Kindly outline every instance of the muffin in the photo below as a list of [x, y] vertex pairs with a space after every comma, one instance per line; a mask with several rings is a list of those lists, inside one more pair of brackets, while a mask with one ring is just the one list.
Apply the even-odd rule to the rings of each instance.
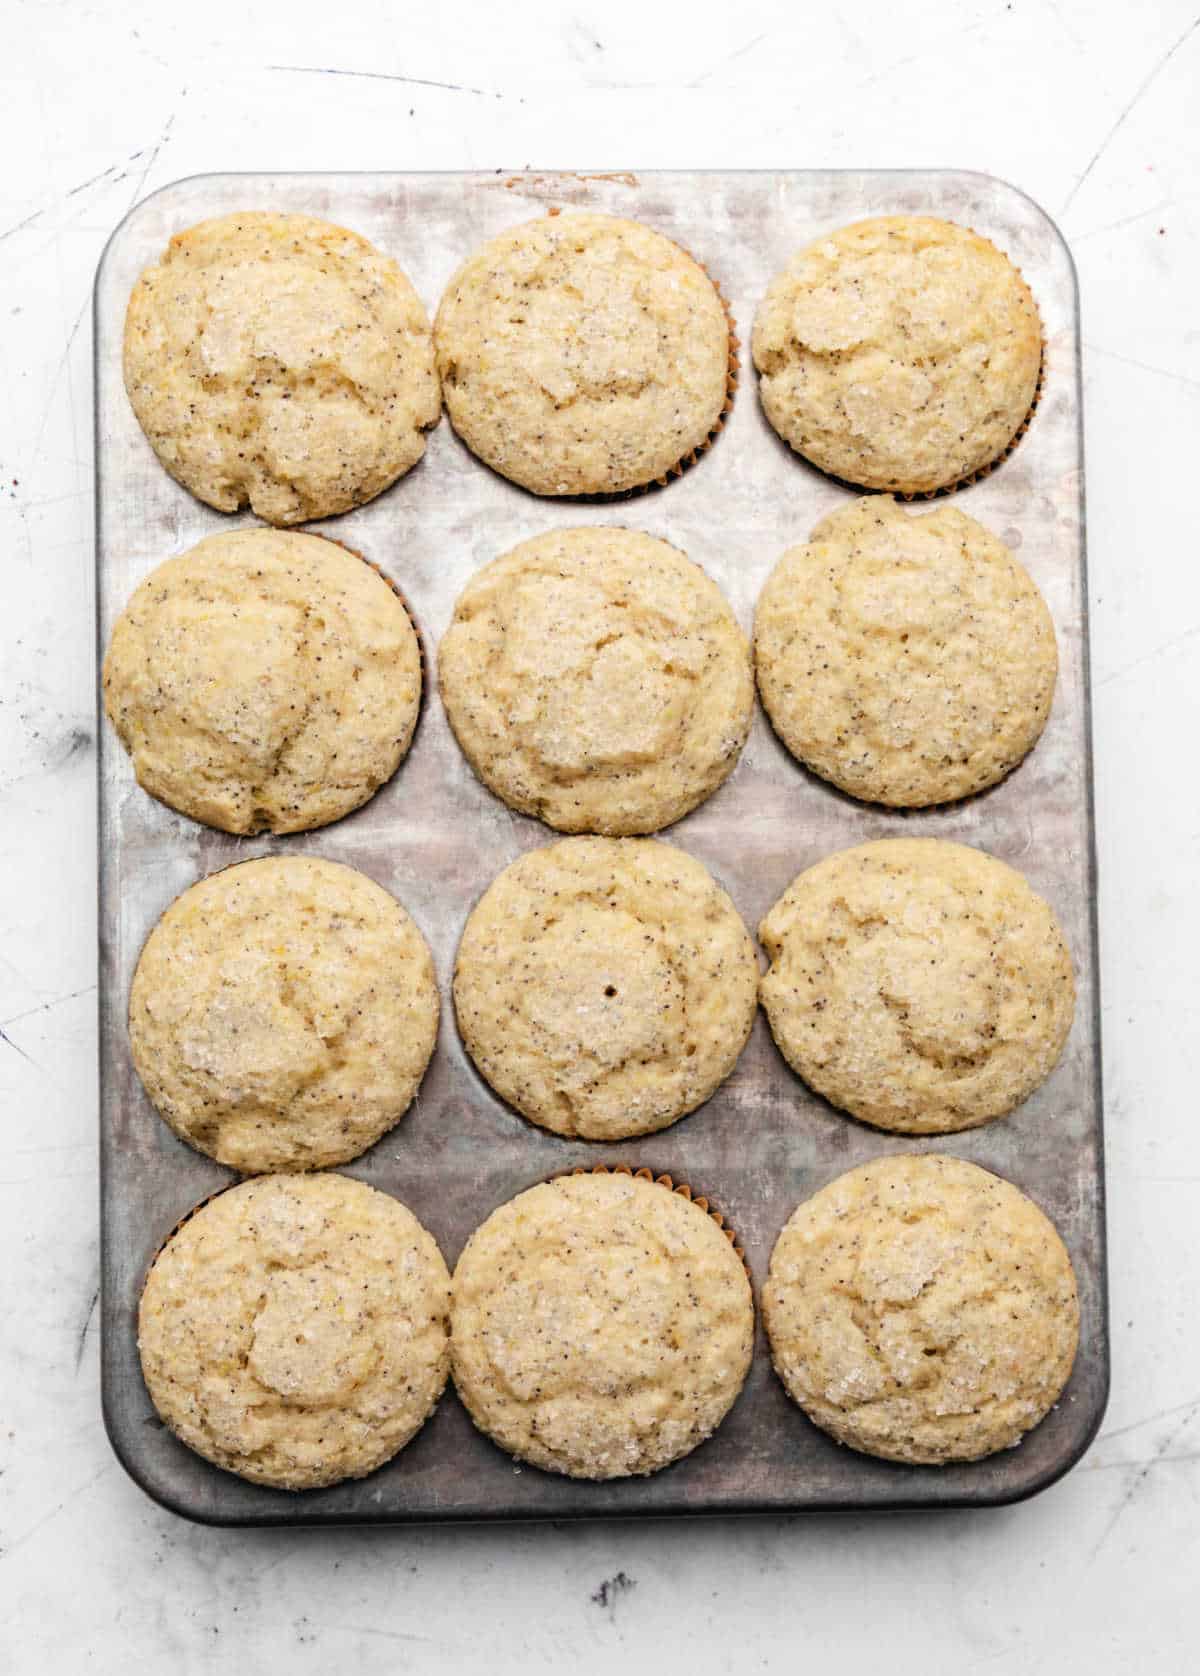
[[509, 805], [562, 831], [622, 835], [651, 833], [681, 818], [720, 786], [737, 761], [751, 724], [754, 691], [748, 644], [723, 596], [696, 565], [667, 543], [640, 532], [617, 528], [578, 528], [535, 536], [485, 567], [464, 590], [439, 649], [440, 687], [448, 718], [464, 753], [481, 780]]
[[818, 1426], [853, 1449], [888, 1460], [929, 1465], [973, 1461], [1014, 1445], [1056, 1404], [1072, 1371], [1079, 1335], [1079, 1310], [1073, 1266], [1058, 1234], [1044, 1213], [1016, 1187], [969, 1162], [929, 1154], [876, 1159], [843, 1175], [798, 1207], [776, 1242], [761, 1300], [774, 1364], [789, 1394]]
[[660, 1130], [706, 1101], [732, 1071], [754, 1023], [758, 969], [753, 945], [732, 902], [701, 864], [672, 846], [644, 839], [573, 838], [524, 854], [494, 880], [469, 917], [460, 943], [454, 975], [454, 999], [461, 1037], [477, 1068], [497, 1093], [531, 1121], [563, 1136], [610, 1141]]
[[1043, 336], [1037, 307], [1020, 273], [997, 247], [971, 230], [935, 218], [900, 215], [865, 220], [828, 233], [804, 249], [773, 279], [756, 315], [752, 344], [765, 414], [782, 439], [820, 469], [859, 487], [911, 493], [930, 492], [968, 480], [1004, 455], [1025, 425], [1038, 391]]
[[566, 1176], [531, 1188], [495, 1211], [471, 1236], [454, 1271], [451, 1321], [454, 1386], [477, 1426], [504, 1450], [544, 1470], [595, 1480], [653, 1473], [694, 1449], [714, 1431], [734, 1403], [750, 1366], [755, 1314], [748, 1276], [727, 1234], [702, 1205], [663, 1183], [620, 1172]]
[[399, 265], [354, 232], [304, 215], [244, 211], [200, 223], [173, 237], [158, 264], [145, 270], [132, 291], [125, 321], [124, 380], [135, 415], [160, 460], [173, 477], [202, 501], [228, 513], [247, 505], [267, 522], [283, 526], [347, 511], [373, 498], [408, 471], [424, 454], [425, 432], [439, 419], [440, 398], [427, 315]]
[[800, 874], [762, 922], [758, 934], [771, 963], [759, 989], [775, 1040], [794, 1070], [833, 1105], [878, 1128], [900, 1133], [933, 1134], [972, 1128], [1011, 1111], [1045, 1080], [1061, 1055], [1073, 1020], [1075, 993], [1070, 957], [1056, 915], [1018, 872], [982, 851], [936, 839], [897, 839], [869, 843], [835, 853]]
[[505, 230], [477, 250], [454, 275], [441, 301], [434, 327], [437, 363], [452, 424], [469, 449], [499, 473], [538, 495], [555, 496], [621, 492], [662, 480], [706, 444], [720, 423], [732, 389], [735, 348], [722, 298], [702, 267], [667, 237], [640, 223], [597, 213], [553, 213], [542, 219]]
[[897, 807], [920, 807], [965, 797], [1001, 780], [1037, 742], [1049, 716], [1057, 670], [1057, 650], [1050, 612], [1034, 582], [999, 539], [954, 507], [943, 504], [916, 518], [887, 496], [870, 496], [840, 508], [816, 526], [808, 543], [783, 555], [760, 596], [755, 623], [755, 661], [759, 690], [773, 726], [790, 751], [808, 767], [852, 796]]
[[114, 627], [103, 671], [104, 703], [144, 789], [184, 814], [227, 832], [284, 834], [325, 825], [362, 805], [394, 773], [412, 741], [423, 689], [420, 644], [403, 601], [368, 563], [333, 541], [307, 534], [249, 529], [209, 537], [185, 553], [158, 566], [139, 586]]
[[244, 1173], [315, 1168], [353, 1159], [398, 1122], [413, 1100], [432, 1053], [438, 1027], [439, 999], [430, 949], [404, 909], [387, 891], [353, 868], [306, 855], [249, 860], [211, 875], [186, 890], [163, 915], [143, 948], [130, 989], [129, 1032], [134, 1064], [150, 1099], [173, 1131], [193, 1147]]
[[138, 1314], [138, 1346], [145, 1383], [160, 1418], [183, 1443], [219, 1467], [258, 1484], [299, 1491], [366, 1476], [408, 1444], [435, 1407], [448, 1379], [449, 1275], [436, 1243], [402, 1203], [364, 1184], [336, 1174], [266, 1177], [231, 1188], [197, 1208], [164, 1245], [147, 1276]]

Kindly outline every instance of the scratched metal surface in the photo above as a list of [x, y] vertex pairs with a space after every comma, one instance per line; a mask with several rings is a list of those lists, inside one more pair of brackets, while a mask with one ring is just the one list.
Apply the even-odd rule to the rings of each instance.
[[[970, 172], [808, 172], [583, 177], [567, 174], [195, 176], [151, 196], [115, 232], [96, 285], [97, 564], [100, 649], [132, 589], [154, 565], [215, 530], [253, 522], [208, 510], [166, 476], [139, 431], [122, 389], [119, 342], [129, 287], [174, 232], [201, 218], [247, 207], [302, 210], [350, 225], [399, 258], [431, 313], [454, 267], [482, 238], [558, 203], [644, 218], [704, 260], [730, 301], [744, 346], [765, 283], [798, 245], [847, 220], [892, 211], [944, 214], [992, 236], [1022, 267], [1041, 307], [1048, 343], [1044, 394], [1028, 434], [1010, 459], [955, 500], [1014, 547], [1047, 596], [1059, 637], [1062, 670], [1051, 719], [1037, 750], [1004, 784], [959, 806], [905, 815], [856, 804], [807, 774], [784, 753], [759, 710], [741, 763], [720, 792], [665, 836], [702, 859], [726, 886], [751, 930], [798, 871], [833, 849], [895, 833], [939, 835], [980, 846], [1019, 866], [1062, 916], [1079, 975], [1078, 1015], [1062, 1062], [1046, 1084], [1012, 1116], [969, 1134], [924, 1140], [885, 1137], [838, 1114], [805, 1089], [775, 1050], [762, 1014], [734, 1075], [706, 1106], [664, 1133], [611, 1148], [560, 1139], [530, 1126], [491, 1095], [464, 1056], [448, 995], [457, 938], [470, 907], [503, 864], [556, 835], [505, 808], [478, 784], [456, 748], [431, 682], [414, 745], [399, 773], [364, 809], [325, 830], [286, 839], [235, 840], [176, 815], [141, 792], [111, 728], [99, 725], [103, 1395], [109, 1433], [123, 1463], [148, 1493], [181, 1513], [222, 1524], [336, 1523], [978, 1504], [1018, 1499], [1054, 1480], [1086, 1447], [1103, 1413], [1108, 1375], [1077, 298], [1071, 259], [1051, 221], [1016, 189]], [[944, 1149], [1011, 1178], [1043, 1205], [1061, 1228], [1080, 1279], [1081, 1353], [1063, 1402], [1018, 1448], [979, 1464], [935, 1470], [879, 1463], [834, 1446], [786, 1398], [771, 1369], [761, 1325], [747, 1388], [716, 1436], [689, 1457], [650, 1479], [590, 1486], [516, 1465], [475, 1431], [451, 1389], [418, 1439], [372, 1478], [300, 1496], [253, 1487], [193, 1456], [156, 1421], [139, 1373], [135, 1342], [135, 1307], [148, 1261], [181, 1215], [234, 1177], [175, 1138], [154, 1113], [131, 1068], [124, 1023], [129, 982], [143, 940], [170, 901], [199, 876], [234, 860], [292, 849], [354, 863], [400, 897], [431, 941], [444, 1000], [439, 1044], [416, 1105], [394, 1131], [346, 1171], [403, 1199], [434, 1234], [452, 1265], [471, 1231], [500, 1201], [566, 1165], [624, 1161], [668, 1172], [710, 1195], [741, 1235], [758, 1289], [777, 1233], [797, 1202], [852, 1165], [888, 1151]], [[539, 501], [473, 460], [443, 418], [418, 469], [369, 506], [318, 526], [364, 553], [399, 582], [420, 624], [429, 665], [462, 585], [492, 556], [547, 528], [614, 522], [648, 530], [690, 553], [723, 588], [745, 628], [774, 560], [851, 492], [807, 467], [774, 437], [757, 404], [753, 371], [743, 346], [740, 389], [727, 427], [693, 469], [664, 488], [611, 503]]]

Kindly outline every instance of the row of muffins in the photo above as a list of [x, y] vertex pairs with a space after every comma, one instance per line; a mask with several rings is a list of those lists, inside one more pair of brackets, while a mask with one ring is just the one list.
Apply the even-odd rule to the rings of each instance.
[[[731, 397], [737, 353], [720, 293], [694, 260], [652, 230], [606, 216], [557, 215], [491, 240], [448, 286], [433, 334], [400, 270], [354, 235], [305, 218], [245, 214], [191, 228], [138, 283], [126, 323], [126, 383], [137, 415], [166, 468], [204, 501], [287, 525], [361, 504], [413, 466], [444, 397], [454, 428], [480, 459], [537, 494], [613, 493], [663, 479], [708, 443]], [[153, 1265], [140, 1316], [142, 1362], [156, 1407], [187, 1443], [246, 1477], [298, 1487], [371, 1471], [419, 1426], [446, 1380], [445, 1265], [401, 1206], [372, 1222], [338, 1176], [282, 1176], [234, 1188], [188, 1221]], [[1008, 1185], [955, 1159], [884, 1160], [838, 1183], [836, 1259], [821, 1243], [824, 1194], [800, 1207], [777, 1247], [764, 1303], [776, 1365], [793, 1397], [842, 1441], [895, 1459], [972, 1459], [1015, 1441], [1056, 1399], [1073, 1359], [1078, 1313], [1068, 1258], [1040, 1212]], [[466, 592], [438, 656], [444, 701], [465, 754], [493, 791], [564, 830], [653, 831], [695, 806], [737, 761], [754, 690], [744, 644], [721, 596], [681, 554], [627, 530], [541, 537], [487, 568]], [[762, 992], [779, 1046], [815, 1088], [881, 1127], [943, 1133], [1009, 1110], [1053, 1065], [1074, 1007], [1070, 965], [1052, 913], [1009, 868], [960, 846], [921, 843], [844, 851], [799, 878], [760, 932], [774, 960]], [[455, 981], [463, 1039], [492, 1085], [537, 1122], [573, 1134], [643, 1134], [695, 1107], [732, 1067], [753, 1015], [758, 963], [736, 910], [699, 865], [667, 845], [577, 839], [525, 857], [497, 879], [468, 922]], [[959, 797], [1001, 778], [1037, 739], [1054, 690], [1054, 634], [1036, 588], [995, 539], [949, 508], [919, 520], [875, 499], [838, 513], [777, 568], [756, 623], [758, 684], [778, 733], [801, 760], [856, 795], [910, 807]], [[521, 1196], [477, 1231], [455, 1274], [455, 1381], [477, 1424], [522, 1458], [587, 1477], [653, 1470], [695, 1446], [721, 1419], [745, 1377], [754, 1320], [749, 1286], [710, 1262], [711, 1288], [691, 1284], [712, 1220], [671, 1229], [681, 1197], [606, 1176], [548, 1186], [541, 1215]], [[130, 1001], [135, 1054], [151, 1097], [205, 1151], [230, 1135], [246, 1170], [269, 1133], [359, 1152], [425, 1067], [439, 1007], [427, 949], [402, 908], [373, 885], [392, 943], [372, 967], [373, 922], [321, 900], [333, 869], [240, 921], [227, 904], [296, 859], [233, 867], [184, 893], [147, 944]], [[420, 647], [364, 566], [348, 589], [319, 589], [291, 550], [280, 594], [222, 561], [198, 591], [152, 576], [129, 606], [156, 607], [114, 639], [105, 696], [148, 790], [226, 830], [301, 830], [357, 807], [394, 769], [411, 738], [420, 691]], [[767, 289], [753, 343], [767, 417], [795, 450], [849, 483], [913, 494], [963, 482], [1007, 451], [1035, 402], [1042, 351], [1037, 311], [1016, 270], [986, 241], [944, 222], [897, 216], [844, 229], [806, 250]], [[347, 1005], [345, 986], [396, 977], [387, 1007]], [[603, 1333], [594, 1289], [609, 1276], [621, 1324]], [[380, 1045], [404, 1034], [408, 1062], [380, 1074]], [[932, 945], [955, 985], [932, 986], [921, 969]], [[372, 1241], [380, 1247], [383, 1291], [358, 1266]], [[896, 1083], [903, 1098], [868, 1112], [867, 1095]], [[846, 1307], [870, 1353], [849, 1354]], [[523, 1031], [511, 1031], [514, 993], [528, 999]], [[946, 1101], [945, 1086], [966, 1080], [975, 1098]]]
[[[453, 733], [481, 780], [512, 807], [563, 831], [629, 835], [659, 831], [699, 805], [734, 769], [750, 729], [755, 681], [775, 730], [799, 761], [850, 795], [902, 808], [950, 802], [996, 783], [1032, 749], [1050, 713], [1058, 662], [1053, 622], [1038, 588], [1005, 546], [975, 521], [948, 505], [916, 517], [879, 495], [839, 508], [776, 564], [757, 602], [753, 654], [723, 594], [684, 553], [645, 532], [615, 527], [566, 528], [531, 538], [481, 569], [462, 592], [438, 651], [439, 689]], [[255, 529], [211, 536], [155, 569], [139, 586], [114, 626], [102, 676], [105, 704], [145, 788], [181, 812], [235, 834], [311, 830], [358, 808], [395, 772], [412, 739], [423, 689], [421, 646], [406, 604], [378, 572], [340, 545], [316, 535]]]
[[[538, 1183], [496, 1209], [471, 1235], [451, 1276], [433, 1238], [395, 1198], [335, 1172], [257, 1177], [204, 1202], [174, 1233], [151, 1266], [139, 1308], [139, 1355], [157, 1412], [183, 1442], [216, 1465], [258, 1484], [302, 1491], [369, 1474], [399, 1453], [435, 1409], [449, 1375], [475, 1424], [505, 1451], [544, 1470], [595, 1481], [653, 1473], [692, 1451], [724, 1421], [751, 1369], [756, 1310], [745, 1258], [720, 1213], [669, 1178], [600, 1166]], [[798, 1206], [776, 1240], [761, 1301], [773, 1362], [789, 1395], [834, 1440], [881, 1459], [932, 1466], [979, 1459], [1017, 1443], [1056, 1403], [1071, 1373], [1078, 1341], [1078, 1298], [1070, 1258], [1046, 1215], [1013, 1185], [962, 1159], [930, 1154], [880, 1158], [845, 1173]]]
[[[732, 399], [737, 370], [737, 342], [720, 291], [701, 264], [661, 233], [636, 221], [587, 212], [558, 213], [502, 231], [467, 259], [448, 284], [432, 330], [413, 286], [396, 262], [353, 232], [307, 216], [248, 211], [200, 223], [175, 236], [133, 289], [126, 320], [123, 370], [134, 412], [164, 466], [198, 498], [226, 512], [248, 505], [270, 523], [287, 525], [346, 511], [373, 498], [416, 464], [444, 400], [455, 430], [478, 458], [534, 494], [553, 496], [621, 493], [664, 480], [710, 443]], [[780, 436], [821, 469], [859, 487], [921, 494], [963, 483], [1004, 455], [1029, 419], [1041, 372], [1042, 334], [1037, 307], [1018, 270], [992, 243], [969, 230], [932, 217], [892, 216], [851, 224], [802, 249], [770, 282], [757, 312], [752, 343], [764, 410]]]
[[[834, 853], [798, 875], [758, 928], [771, 965], [760, 980], [756, 950], [733, 902], [698, 859], [659, 840], [572, 837], [525, 853], [501, 871], [469, 913], [458, 947], [452, 992], [459, 1031], [470, 1058], [492, 1089], [533, 1124], [566, 1137], [609, 1142], [657, 1132], [700, 1107], [735, 1070], [761, 1000], [780, 1051], [807, 1084], [840, 1110], [887, 1132], [936, 1135], [976, 1127], [1012, 1111], [1050, 1075], [1071, 1030], [1075, 998], [1071, 962], [1055, 913], [1016, 870], [979, 850], [937, 839], [884, 839]], [[397, 1124], [413, 1102], [435, 1046], [441, 1005], [430, 949], [403, 905], [355, 867], [307, 855], [266, 857], [231, 865], [191, 885], [166, 911], [143, 946], [130, 989], [129, 1024], [133, 1063], [154, 1106], [180, 1138], [240, 1172], [314, 1168], [350, 1161]]]

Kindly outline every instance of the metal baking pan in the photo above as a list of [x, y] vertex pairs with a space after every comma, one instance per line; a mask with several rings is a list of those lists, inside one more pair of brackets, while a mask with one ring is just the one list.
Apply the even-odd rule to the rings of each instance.
[[[470, 907], [503, 864], [556, 835], [506, 808], [476, 781], [451, 736], [432, 682], [412, 751], [396, 776], [366, 807], [323, 831], [282, 839], [237, 840], [176, 815], [139, 790], [119, 741], [101, 717], [99, 767], [100, 1082], [104, 1416], [118, 1457], [147, 1493], [184, 1516], [225, 1525], [363, 1523], [951, 1506], [1013, 1502], [1049, 1484], [1078, 1460], [1100, 1424], [1108, 1383], [1095, 874], [1089, 712], [1077, 288], [1071, 257], [1052, 221], [1020, 191], [979, 173], [927, 171], [796, 171], [623, 174], [256, 174], [199, 176], [169, 186], [138, 206], [117, 229], [102, 260], [95, 291], [98, 635], [102, 651], [116, 615], [149, 569], [213, 531], [251, 522], [207, 509], [168, 477], [142, 437], [121, 386], [121, 334], [129, 288], [174, 232], [202, 218], [250, 207], [305, 211], [353, 227], [399, 259], [431, 312], [456, 265], [485, 237], [558, 204], [634, 216], [669, 234], [706, 264], [730, 303], [744, 347], [766, 282], [799, 245], [844, 222], [884, 212], [930, 213], [968, 224], [994, 239], [1023, 270], [1041, 308], [1047, 339], [1044, 392], [1028, 433], [1007, 461], [954, 499], [1015, 549], [1049, 600], [1062, 662], [1052, 718], [1035, 752], [1002, 784], [957, 806], [905, 814], [857, 804], [808, 774], [785, 754], [759, 710], [741, 763], [718, 793], [664, 836], [699, 857], [722, 880], [751, 930], [795, 875], [831, 850], [900, 832], [964, 840], [1017, 865], [1061, 915], [1078, 970], [1078, 1013], [1063, 1060], [1044, 1086], [1010, 1117], [966, 1134], [925, 1139], [886, 1136], [843, 1117], [806, 1090], [775, 1049], [762, 1014], [733, 1077], [704, 1107], [666, 1132], [613, 1147], [560, 1139], [529, 1125], [490, 1093], [463, 1053], [448, 995], [456, 943]], [[439, 1044], [416, 1104], [395, 1130], [346, 1170], [402, 1199], [432, 1232], [452, 1265], [472, 1229], [501, 1201], [564, 1166], [623, 1161], [668, 1173], [711, 1197], [736, 1229], [760, 1284], [777, 1234], [796, 1203], [848, 1168], [887, 1151], [946, 1150], [997, 1171], [1031, 1194], [1058, 1223], [1077, 1269], [1082, 1315], [1080, 1355], [1061, 1403], [1019, 1447], [976, 1464], [932, 1469], [886, 1464], [835, 1446], [790, 1403], [773, 1373], [761, 1328], [747, 1388], [715, 1437], [653, 1478], [590, 1485], [519, 1466], [477, 1433], [451, 1389], [415, 1442], [371, 1478], [299, 1495], [252, 1486], [192, 1455], [157, 1422], [139, 1372], [135, 1306], [149, 1261], [182, 1214], [233, 1177], [174, 1137], [149, 1104], [131, 1065], [125, 1025], [129, 981], [144, 938], [173, 897], [200, 876], [232, 861], [278, 851], [321, 854], [362, 868], [405, 903], [433, 947], [444, 1002]], [[661, 489], [605, 503], [535, 499], [472, 459], [443, 418], [419, 467], [367, 507], [319, 525], [381, 566], [405, 591], [431, 659], [462, 586], [485, 562], [527, 536], [567, 525], [617, 523], [644, 529], [682, 548], [720, 584], [745, 627], [775, 559], [851, 492], [803, 464], [766, 425], [745, 346], [739, 391], [727, 426], [693, 468]]]

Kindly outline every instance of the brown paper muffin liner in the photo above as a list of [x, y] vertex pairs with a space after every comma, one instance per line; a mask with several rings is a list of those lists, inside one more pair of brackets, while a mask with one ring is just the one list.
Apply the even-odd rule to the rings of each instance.
[[596, 1164], [591, 1166], [577, 1165], [557, 1171], [545, 1179], [551, 1181], [571, 1176], [598, 1175], [623, 1175], [650, 1182], [693, 1203], [713, 1220], [730, 1244], [745, 1269], [748, 1279], [753, 1280], [744, 1249], [733, 1229], [707, 1196], [696, 1194], [688, 1183], [676, 1182], [670, 1174], [655, 1175], [648, 1167], [636, 1167], [622, 1163], [617, 1165]]

